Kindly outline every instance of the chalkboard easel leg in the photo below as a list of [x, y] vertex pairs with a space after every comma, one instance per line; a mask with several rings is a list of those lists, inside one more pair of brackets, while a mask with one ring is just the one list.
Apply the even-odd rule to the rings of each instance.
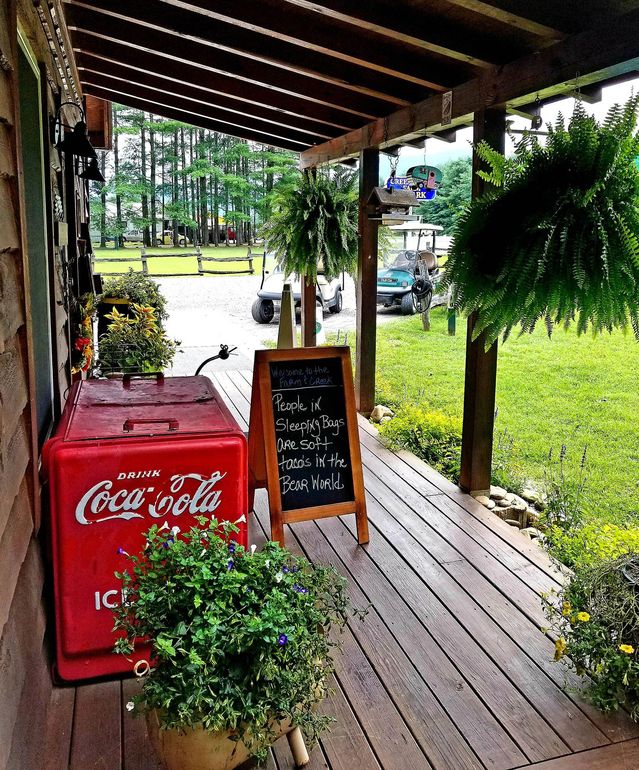
[[356, 520], [358, 540], [358, 544], [365, 544], [369, 542], [369, 534], [367, 514], [365, 509], [358, 509], [356, 513]]
[[284, 529], [282, 517], [281, 513], [271, 511], [270, 521], [271, 519], [271, 541], [279, 543], [281, 547], [285, 547]]

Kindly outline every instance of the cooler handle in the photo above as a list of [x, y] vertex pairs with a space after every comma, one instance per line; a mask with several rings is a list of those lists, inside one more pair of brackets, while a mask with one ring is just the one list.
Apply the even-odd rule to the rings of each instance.
[[179, 428], [179, 421], [174, 418], [128, 418], [123, 425], [123, 431], [128, 432], [132, 431], [135, 425], [145, 424], [143, 425], [154, 424], [159, 424], [168, 423], [168, 431], [177, 431]]
[[123, 387], [130, 387], [131, 380], [134, 378], [144, 379], [149, 378], [155, 378], [158, 384], [164, 384], [164, 372], [133, 372], [124, 374], [122, 379]]

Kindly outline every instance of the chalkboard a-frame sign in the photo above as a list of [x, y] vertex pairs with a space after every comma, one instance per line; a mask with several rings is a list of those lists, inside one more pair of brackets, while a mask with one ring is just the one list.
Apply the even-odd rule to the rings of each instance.
[[347, 347], [319, 347], [281, 350], [257, 351], [255, 355], [249, 431], [249, 505], [253, 507], [255, 489], [266, 487], [269, 495], [272, 539], [284, 545], [284, 524], [355, 512], [359, 543], [368, 542], [368, 527], [350, 355]]

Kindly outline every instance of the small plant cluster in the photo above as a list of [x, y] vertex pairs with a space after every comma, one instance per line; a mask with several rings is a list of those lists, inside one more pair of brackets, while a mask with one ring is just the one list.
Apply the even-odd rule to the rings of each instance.
[[177, 349], [177, 342], [169, 338], [159, 324], [153, 307], [133, 303], [131, 307], [131, 315], [121, 313], [114, 307], [111, 313], [105, 316], [111, 321], [108, 327], [108, 332], [99, 339], [99, 362], [102, 373], [119, 372], [152, 372], [161, 371], [171, 364]]
[[579, 334], [590, 328], [596, 333], [630, 326], [639, 339], [639, 313], [636, 300], [639, 287], [639, 170], [635, 161], [639, 154], [639, 133], [635, 130], [639, 96], [632, 97], [624, 107], [614, 105], [601, 125], [578, 102], [567, 126], [561, 114], [554, 125], [549, 125], [545, 146], [529, 133], [516, 143], [514, 156], [506, 158], [482, 142], [475, 151], [490, 169], [479, 174], [497, 188], [471, 203], [457, 221], [446, 269], [446, 284], [454, 285], [457, 307], [467, 313], [479, 311], [474, 330], [475, 338], [485, 331], [486, 346], [521, 323], [522, 332], [532, 332], [539, 320], [545, 321], [549, 335], [556, 323], [566, 325], [575, 320]]
[[122, 275], [110, 278], [104, 283], [103, 292], [100, 299], [103, 303], [110, 298], [124, 299], [133, 304], [152, 307], [155, 311], [155, 316], [160, 326], [167, 319], [166, 300], [160, 291], [158, 284], [150, 278], [142, 273], [136, 273], [130, 268], [128, 272]]
[[592, 566], [578, 568], [568, 586], [557, 596], [546, 597], [546, 611], [557, 638], [555, 644], [555, 659], [575, 668], [578, 674], [590, 674], [585, 693], [595, 706], [605, 712], [615, 711], [620, 707], [627, 708], [633, 719], [639, 722], [639, 594], [637, 582], [639, 578], [639, 556], [635, 554], [597, 563]]
[[84, 295], [78, 303], [78, 314], [79, 320], [76, 326], [77, 330], [73, 343], [71, 354], [72, 362], [72, 371], [75, 375], [81, 372], [86, 372], [90, 369], [93, 359], [94, 352], [93, 331], [93, 318], [95, 311], [94, 295]]
[[409, 450], [447, 477], [456, 482], [459, 480], [461, 453], [461, 421], [438, 411], [428, 411], [414, 405], [407, 405], [399, 409], [392, 420], [380, 426], [381, 435], [390, 447], [394, 449], [401, 448]]
[[153, 526], [148, 532], [143, 554], [124, 554], [129, 565], [119, 573], [126, 601], [116, 611], [115, 629], [124, 633], [116, 642], [116, 652], [131, 656], [135, 638], [149, 638], [155, 666], [143, 680], [143, 690], [133, 703], [136, 710], [157, 710], [162, 727], [179, 729], [201, 725], [209, 732], [233, 730], [235, 739], [242, 740], [252, 754], [263, 760], [272, 739], [274, 723], [287, 720], [301, 727], [311, 742], [333, 721], [313, 709], [326, 693], [327, 679], [334, 670], [331, 654], [337, 643], [330, 637], [331, 626], [344, 626], [349, 608], [345, 580], [331, 568], [312, 564], [269, 541], [260, 551], [253, 546], [247, 551], [233, 540], [237, 526], [199, 517], [198, 524], [186, 532]]
[[328, 277], [337, 277], [342, 271], [353, 272], [356, 263], [358, 207], [356, 188], [356, 177], [352, 172], [334, 171], [328, 172], [319, 171], [315, 173], [301, 173], [294, 189], [286, 189], [274, 198], [273, 211], [269, 220], [263, 227], [263, 234], [270, 250], [280, 258], [286, 274], [305, 275], [315, 279], [320, 264]]

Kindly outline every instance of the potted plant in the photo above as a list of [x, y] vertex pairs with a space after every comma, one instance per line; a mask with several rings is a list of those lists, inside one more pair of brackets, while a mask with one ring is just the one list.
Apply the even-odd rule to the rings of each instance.
[[99, 338], [98, 357], [99, 370], [103, 375], [136, 372], [160, 372], [170, 365], [176, 353], [178, 342], [169, 338], [159, 324], [153, 307], [131, 303], [131, 316], [121, 313], [114, 307], [112, 313], [105, 315], [109, 322], [106, 333]]
[[332, 720], [315, 709], [326, 692], [327, 680], [334, 669], [331, 653], [336, 644], [329, 633], [332, 626], [344, 626], [348, 607], [344, 580], [332, 568], [316, 566], [268, 541], [259, 552], [253, 545], [248, 551], [233, 541], [236, 525], [198, 518], [198, 524], [185, 533], [154, 526], [148, 532], [144, 553], [125, 555], [129, 565], [119, 575], [126, 600], [116, 611], [115, 629], [123, 634], [117, 641], [115, 651], [131, 657], [137, 637], [149, 640], [154, 665], [143, 679], [142, 691], [127, 708], [146, 713], [151, 737], [169, 770], [230, 770], [253, 756], [263, 761], [272, 742], [283, 733], [299, 726], [309, 740], [315, 740]]
[[102, 293], [99, 298], [98, 311], [98, 339], [106, 332], [108, 324], [107, 314], [111, 313], [115, 306], [121, 314], [132, 315], [131, 308], [133, 304], [153, 307], [156, 320], [161, 327], [168, 316], [166, 309], [166, 301], [155, 281], [143, 273], [135, 273], [131, 267], [127, 273], [109, 278], [104, 284]]
[[[292, 188], [288, 187], [275, 197], [272, 214], [262, 230], [269, 252], [274, 253], [280, 262], [285, 275], [295, 274], [304, 277], [307, 286], [315, 286], [318, 268], [330, 279], [338, 277], [341, 272], [355, 272], [357, 257], [357, 242], [358, 204], [356, 188], [356, 177], [353, 173], [341, 171], [326, 172], [318, 171], [314, 173], [300, 173], [297, 182]], [[315, 293], [313, 289], [313, 315], [315, 311]]]
[[468, 314], [477, 311], [474, 337], [484, 332], [487, 346], [520, 323], [523, 332], [532, 331], [539, 320], [543, 319], [550, 334], [555, 324], [576, 321], [579, 334], [589, 327], [595, 332], [631, 325], [639, 339], [639, 170], [637, 163], [639, 144], [636, 122], [639, 97], [635, 96], [623, 107], [615, 104], [601, 125], [578, 102], [567, 126], [561, 114], [549, 128], [545, 146], [529, 133], [516, 143], [514, 155], [507, 159], [482, 142], [475, 150], [490, 170], [478, 173], [496, 188], [471, 203], [456, 223], [452, 247], [447, 261], [445, 283], [454, 286], [457, 307]]

